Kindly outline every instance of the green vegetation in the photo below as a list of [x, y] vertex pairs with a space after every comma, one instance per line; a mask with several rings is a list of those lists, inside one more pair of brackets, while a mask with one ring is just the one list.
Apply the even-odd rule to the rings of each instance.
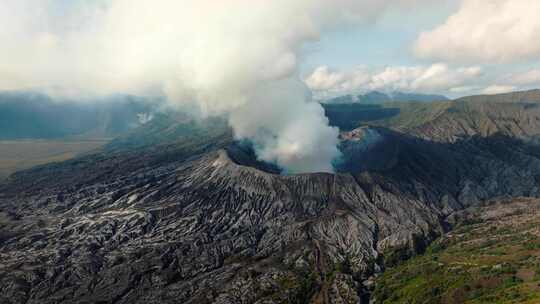
[[442, 102], [423, 103], [419, 102], [393, 103], [383, 104], [387, 108], [395, 108], [399, 109], [399, 115], [393, 116], [386, 119], [383, 119], [371, 122], [371, 124], [405, 130], [417, 127], [434, 120], [438, 117], [443, 114], [454, 105], [454, 101], [444, 101]]
[[524, 216], [516, 214], [503, 219], [494, 219], [483, 222], [470, 222], [434, 242], [426, 251], [424, 255], [418, 256], [389, 269], [377, 279], [377, 285], [373, 295], [377, 303], [443, 303], [447, 304], [458, 303], [478, 304], [483, 303], [540, 303], [540, 231], [540, 219], [534, 216]]
[[278, 300], [282, 297], [277, 294], [288, 294], [286, 295], [284, 303], [295, 304], [308, 303], [315, 293], [318, 288], [317, 273], [307, 271], [298, 273], [296, 277], [288, 276], [281, 277], [278, 281], [280, 291], [275, 295], [274, 300]]

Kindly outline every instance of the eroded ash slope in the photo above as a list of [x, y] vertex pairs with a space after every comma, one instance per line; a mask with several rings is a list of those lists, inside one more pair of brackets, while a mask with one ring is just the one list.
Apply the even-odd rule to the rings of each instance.
[[393, 262], [423, 250], [432, 239], [451, 228], [447, 215], [487, 199], [504, 196], [539, 196], [540, 149], [535, 145], [505, 135], [475, 136], [453, 142], [430, 141], [383, 128], [360, 128], [343, 134], [341, 148], [344, 153], [337, 174], [307, 174], [287, 176], [276, 174], [271, 166], [258, 163], [250, 154], [237, 147], [225, 133], [188, 145], [184, 142], [126, 152], [89, 156], [69, 162], [42, 167], [18, 174], [0, 188], [0, 302], [15, 303], [354, 303], [367, 300], [372, 282], [371, 276]]

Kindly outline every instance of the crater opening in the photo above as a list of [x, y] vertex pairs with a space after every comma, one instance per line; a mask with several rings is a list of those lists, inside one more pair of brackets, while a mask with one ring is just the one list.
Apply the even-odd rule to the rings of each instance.
[[232, 143], [232, 144], [225, 148], [226, 151], [231, 160], [237, 164], [244, 166], [252, 167], [265, 172], [273, 174], [281, 174], [283, 170], [276, 165], [271, 163], [259, 160], [256, 155], [255, 151], [251, 142], [247, 141], [236, 141]]

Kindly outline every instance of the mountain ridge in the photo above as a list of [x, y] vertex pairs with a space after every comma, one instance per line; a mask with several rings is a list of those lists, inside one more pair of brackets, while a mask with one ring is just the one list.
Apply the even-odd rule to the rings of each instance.
[[448, 98], [442, 95], [431, 94], [413, 93], [409, 93], [397, 91], [386, 93], [378, 91], [371, 91], [366, 93], [357, 95], [351, 94], [335, 97], [326, 100], [322, 103], [329, 104], [358, 103], [361, 104], [378, 104], [392, 102], [405, 102], [409, 101], [426, 102], [441, 101], [448, 100]]

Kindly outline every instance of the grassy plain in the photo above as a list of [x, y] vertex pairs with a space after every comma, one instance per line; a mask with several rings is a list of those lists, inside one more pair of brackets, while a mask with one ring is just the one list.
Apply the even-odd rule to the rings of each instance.
[[108, 139], [93, 139], [91, 140], [20, 140], [0, 141], [0, 179], [6, 178], [11, 174], [17, 171], [48, 163], [63, 161], [88, 152], [98, 149], [109, 141]]

